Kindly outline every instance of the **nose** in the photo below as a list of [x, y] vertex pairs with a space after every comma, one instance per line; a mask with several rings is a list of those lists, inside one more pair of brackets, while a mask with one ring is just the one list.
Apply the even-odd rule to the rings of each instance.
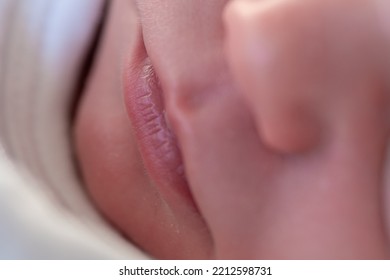
[[[149, 54], [161, 81], [168, 117], [177, 137], [184, 163], [186, 176], [196, 202], [213, 236], [216, 257], [221, 258], [313, 259], [372, 258], [388, 258], [388, 246], [382, 211], [383, 201], [381, 180], [383, 163], [384, 137], [376, 137], [381, 128], [371, 123], [381, 124], [380, 119], [354, 118], [355, 126], [349, 126], [349, 122], [342, 121], [335, 131], [335, 136], [320, 149], [310, 153], [289, 155], [281, 154], [270, 148], [259, 131], [254, 112], [254, 102], [236, 85], [235, 74], [227, 64], [223, 46], [222, 6], [210, 17], [210, 11], [204, 11], [205, 22], [199, 21], [199, 26], [188, 22], [179, 28], [188, 31], [173, 44], [169, 44], [179, 33], [174, 30], [152, 45], [148, 43], [148, 35], [145, 39]], [[259, 112], [268, 109], [260, 104]], [[290, 124], [288, 119], [284, 118], [282, 124]], [[364, 124], [364, 131], [355, 124]], [[264, 96], [270, 93], [264, 90], [260, 93]], [[272, 108], [278, 108], [276, 103]]]

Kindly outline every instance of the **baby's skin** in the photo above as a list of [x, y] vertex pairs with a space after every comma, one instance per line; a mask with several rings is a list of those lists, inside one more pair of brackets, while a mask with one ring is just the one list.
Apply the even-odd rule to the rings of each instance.
[[[285, 259], [386, 259], [390, 257], [390, 185], [386, 180], [390, 101], [390, 21], [390, 6], [386, 1], [360, 0], [217, 0], [213, 1], [141, 0], [135, 3], [139, 22], [128, 18], [135, 13], [131, 4], [123, 1], [113, 1], [99, 56], [80, 105], [75, 124], [75, 141], [82, 174], [92, 198], [103, 215], [130, 239], [153, 256], [160, 258]], [[177, 182], [160, 165], [160, 173], [154, 171], [141, 129], [137, 128], [139, 120], [132, 103], [139, 91], [137, 81], [146, 75], [150, 90], [161, 94], [164, 117], [159, 131], [169, 131], [166, 147], [172, 147], [171, 155], [184, 169], [185, 193], [169, 187]], [[120, 73], [122, 82], [112, 73]]]

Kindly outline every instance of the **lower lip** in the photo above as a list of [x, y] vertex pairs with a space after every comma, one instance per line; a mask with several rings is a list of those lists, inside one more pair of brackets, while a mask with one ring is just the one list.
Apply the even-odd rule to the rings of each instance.
[[125, 102], [126, 108], [131, 120], [144, 164], [151, 178], [154, 182], [165, 200], [170, 206], [177, 205], [177, 200], [185, 201], [187, 205], [191, 205], [196, 208], [195, 204], [189, 189], [185, 174], [181, 155], [174, 135], [167, 125], [165, 114], [163, 96], [162, 91], [150, 60], [146, 58], [139, 67], [131, 67], [126, 74], [124, 84]]

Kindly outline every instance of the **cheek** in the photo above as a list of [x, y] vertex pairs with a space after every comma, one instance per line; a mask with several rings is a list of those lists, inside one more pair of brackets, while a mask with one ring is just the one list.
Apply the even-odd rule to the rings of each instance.
[[147, 217], [153, 217], [152, 207], [147, 208], [146, 205], [160, 205], [161, 201], [155, 193], [151, 184], [145, 174], [128, 121], [121, 109], [119, 101], [109, 97], [94, 93], [86, 96], [79, 111], [75, 129], [75, 142], [80, 169], [88, 191], [98, 210], [114, 225], [142, 247], [146, 244], [144, 228], [149, 221]]

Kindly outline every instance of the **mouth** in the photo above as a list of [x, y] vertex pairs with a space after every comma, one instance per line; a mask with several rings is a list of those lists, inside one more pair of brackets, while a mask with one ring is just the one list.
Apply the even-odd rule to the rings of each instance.
[[156, 186], [161, 195], [171, 208], [181, 205], [183, 202], [197, 211], [196, 205], [190, 191], [186, 177], [181, 153], [175, 136], [168, 124], [165, 113], [164, 100], [164, 95], [158, 77], [142, 43], [142, 47], [138, 48], [138, 53], [133, 56], [128, 62], [127, 67], [124, 72], [124, 100], [126, 109], [133, 127], [138, 144], [141, 156], [148, 174]]

